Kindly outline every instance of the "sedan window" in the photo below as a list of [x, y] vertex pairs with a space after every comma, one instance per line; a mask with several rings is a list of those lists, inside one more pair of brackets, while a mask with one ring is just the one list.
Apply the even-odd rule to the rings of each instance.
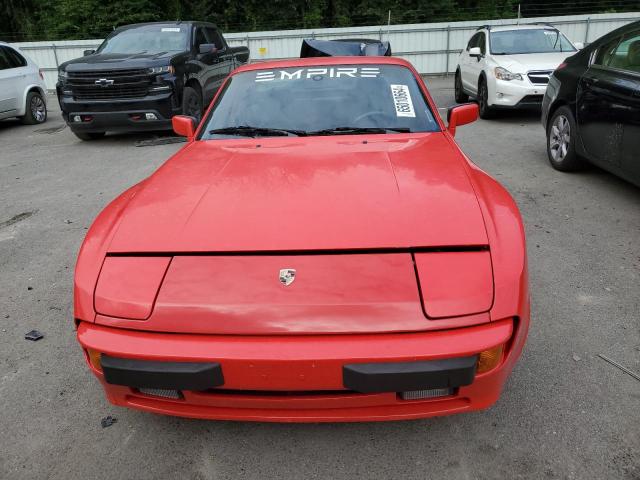
[[598, 49], [597, 53], [593, 62], [594, 65], [607, 66], [614, 66], [612, 60], [615, 54], [616, 48], [620, 41], [619, 37], [614, 40], [604, 45]]
[[622, 40], [609, 58], [609, 66], [634, 72], [640, 72], [640, 32], [637, 32]]

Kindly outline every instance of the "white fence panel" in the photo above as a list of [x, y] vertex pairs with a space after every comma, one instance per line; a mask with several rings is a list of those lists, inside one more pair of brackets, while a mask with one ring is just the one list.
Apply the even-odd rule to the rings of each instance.
[[[296, 30], [264, 32], [234, 33], [225, 35], [230, 45], [245, 45], [250, 48], [252, 62], [295, 57], [299, 56], [301, 41], [306, 38], [328, 39], [343, 38], [370, 38], [390, 41], [393, 53], [410, 61], [421, 74], [437, 74], [452, 73], [455, 69], [458, 55], [478, 26], [513, 24], [514, 19], [504, 20], [476, 21], [404, 25]], [[633, 21], [640, 20], [640, 12], [529, 18], [520, 20], [522, 24], [541, 22], [553, 24], [572, 41], [588, 43], [613, 30]], [[48, 88], [53, 89], [57, 78], [57, 67], [65, 61], [82, 56], [84, 50], [96, 48], [102, 40], [66, 41], [17, 43], [44, 71]]]

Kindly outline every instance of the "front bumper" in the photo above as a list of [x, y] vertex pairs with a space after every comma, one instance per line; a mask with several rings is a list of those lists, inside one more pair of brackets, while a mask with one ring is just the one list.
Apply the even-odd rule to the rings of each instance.
[[[88, 365], [103, 385], [107, 397], [113, 404], [158, 413], [195, 418], [235, 420], [307, 422], [399, 420], [450, 414], [487, 408], [497, 400], [503, 385], [522, 349], [529, 319], [509, 319], [471, 327], [420, 333], [363, 335], [273, 336], [244, 336], [165, 334], [118, 329], [80, 321], [77, 338], [85, 350], [91, 349], [113, 357], [142, 361], [203, 363], [220, 366], [222, 384], [213, 384], [205, 390], [182, 390], [180, 398], [170, 399], [144, 393], [129, 381], [119, 385], [108, 383], [103, 372], [94, 367], [87, 356]], [[464, 359], [504, 343], [505, 350], [498, 366], [488, 372], [469, 377], [468, 365]], [[397, 391], [385, 391], [391, 388], [430, 389], [440, 387], [449, 381], [453, 387], [446, 396], [405, 401]], [[429, 367], [444, 365], [436, 376], [415, 377], [396, 375], [401, 370], [423, 368], [425, 362], [434, 362]], [[463, 376], [451, 381], [451, 364], [456, 362]], [[373, 362], [381, 365], [382, 376], [369, 375]], [[347, 370], [355, 366], [356, 376], [348, 378]]]
[[[172, 93], [161, 93], [139, 98], [126, 99], [92, 100], [77, 100], [73, 96], [62, 94], [61, 87], [57, 86], [58, 99], [62, 113], [64, 119], [73, 131], [90, 133], [107, 131], [114, 132], [143, 131], [171, 129], [171, 117], [181, 112]], [[156, 120], [146, 120], [146, 113], [151, 113], [156, 116]], [[76, 117], [80, 117], [80, 121], [75, 121]]]
[[547, 86], [545, 85], [534, 85], [525, 76], [524, 80], [515, 80], [509, 81], [494, 79], [490, 80], [488, 86], [489, 102], [493, 108], [511, 108], [516, 109], [523, 108], [539, 108], [542, 102]]

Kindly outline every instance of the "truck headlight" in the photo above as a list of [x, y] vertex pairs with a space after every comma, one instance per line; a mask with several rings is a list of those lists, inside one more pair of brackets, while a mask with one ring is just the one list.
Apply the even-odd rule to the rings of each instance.
[[58, 69], [58, 80], [61, 81], [65, 80], [67, 77], [67, 72], [63, 69]]
[[169, 66], [152, 67], [148, 68], [148, 73], [153, 74], [158, 74], [169, 73], [173, 74], [175, 70], [174, 71], [174, 67], [169, 65]]
[[522, 80], [523, 78], [521, 74], [517, 73], [513, 73], [502, 67], [496, 67], [494, 70], [495, 77], [500, 80], [510, 81], [513, 80]]

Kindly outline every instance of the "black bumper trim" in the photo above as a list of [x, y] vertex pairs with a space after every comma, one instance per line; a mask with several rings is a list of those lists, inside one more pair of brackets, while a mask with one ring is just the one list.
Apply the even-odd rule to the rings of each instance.
[[453, 388], [471, 384], [474, 380], [478, 355], [431, 361], [404, 362], [390, 363], [372, 363], [350, 364], [343, 366], [343, 383], [345, 388], [362, 393], [398, 392], [442, 388]]
[[[102, 132], [106, 131], [113, 132], [143, 131], [156, 130], [165, 130], [171, 128], [171, 118], [165, 118], [158, 110], [150, 109], [145, 110], [112, 112], [87, 112], [73, 111], [64, 115], [66, 122], [71, 130], [79, 132]], [[146, 113], [153, 113], [157, 115], [157, 120], [134, 120], [129, 116], [133, 114], [143, 115]], [[94, 117], [91, 121], [85, 122], [76, 122], [72, 121], [75, 115], [86, 115]]]
[[222, 369], [219, 363], [206, 363], [172, 362], [137, 360], [110, 356], [102, 354], [100, 359], [106, 383], [137, 388], [153, 388], [200, 391], [220, 386], [224, 384]]

